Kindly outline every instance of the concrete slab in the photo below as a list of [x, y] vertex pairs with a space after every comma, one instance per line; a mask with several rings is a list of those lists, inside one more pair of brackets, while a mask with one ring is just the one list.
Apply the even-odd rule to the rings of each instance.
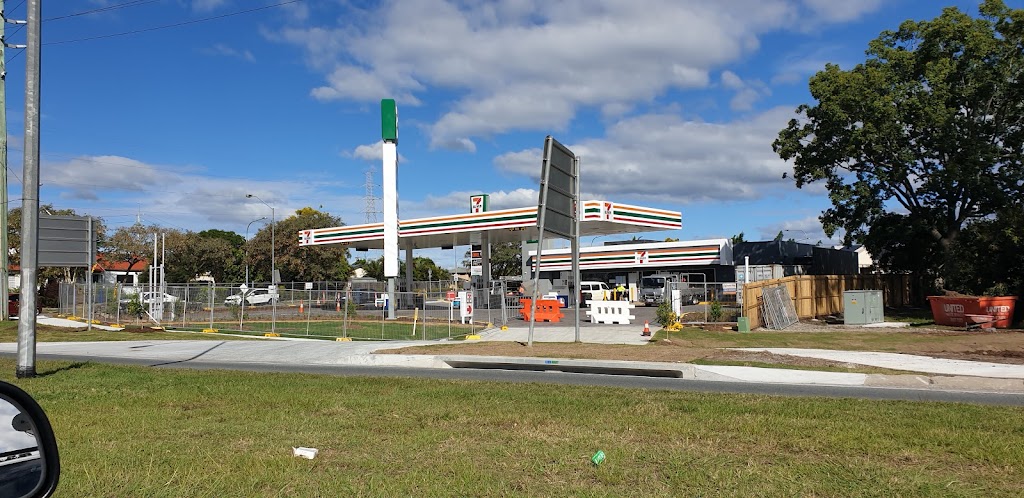
[[736, 350], [766, 352], [778, 354], [813, 358], [906, 371], [911, 371], [945, 375], [1013, 379], [1024, 379], [1024, 365], [1019, 365], [947, 359], [915, 355], [893, 353], [787, 348], [732, 348]]
[[[580, 337], [582, 343], [643, 345], [649, 342], [650, 336], [642, 336], [643, 324], [635, 325], [608, 325], [583, 327], [581, 323]], [[562, 325], [548, 324], [543, 327], [537, 327], [534, 332], [534, 342], [575, 342], [575, 329], [571, 322], [568, 326]], [[502, 331], [498, 329], [489, 329], [481, 334], [481, 341], [504, 341], [527, 342], [529, 337], [529, 327], [517, 327]]]
[[723, 380], [766, 383], [816, 385], [835, 385], [858, 386], [864, 385], [867, 378], [867, 374], [836, 372], [826, 372], [752, 367], [696, 365], [696, 380]]
[[[43, 315], [38, 315], [36, 323], [51, 326], [66, 328], [88, 328], [88, 324], [80, 321], [70, 320], [62, 318], [51, 317]], [[97, 329], [111, 331], [116, 331], [123, 330], [123, 327], [114, 327], [98, 324], [93, 324], [92, 327]]]
[[882, 323], [867, 324], [862, 326], [865, 328], [909, 328], [911, 323], [905, 322], [880, 322]]
[[[322, 365], [369, 364], [369, 359], [353, 360], [353, 358], [369, 357], [377, 349], [397, 348], [425, 344], [419, 341], [399, 342], [360, 342], [298, 341], [126, 341], [37, 343], [37, 354], [46, 354], [116, 358], [164, 363], [182, 362], [194, 360], [215, 362]], [[2, 343], [0, 347], [0, 353], [15, 353], [18, 349], [16, 343]]]

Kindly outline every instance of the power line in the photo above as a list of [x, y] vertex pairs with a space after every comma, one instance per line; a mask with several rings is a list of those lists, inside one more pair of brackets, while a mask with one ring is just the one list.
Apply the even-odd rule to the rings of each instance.
[[129, 7], [139, 6], [151, 3], [154, 3], [159, 0], [133, 0], [98, 8], [75, 13], [44, 19], [41, 22], [45, 22], [64, 19], [94, 14], [117, 10]]
[[255, 12], [297, 3], [305, 0], [290, 0], [282, 2], [225, 14], [164, 25], [104, 35], [75, 39], [65, 40], [43, 43], [43, 45], [58, 45], [118, 37], [160, 30], [200, 23]]
[[[42, 22], [54, 21], [88, 15], [112, 11], [130, 7], [139, 6], [159, 1], [157, 0], [134, 0], [104, 7], [75, 13], [66, 15], [43, 19]], [[7, 37], [12, 37], [18, 34], [27, 25], [23, 24], [19, 24], [14, 30], [7, 35]], [[23, 48], [9, 58], [7, 62], [11, 62], [15, 59], [22, 53]]]

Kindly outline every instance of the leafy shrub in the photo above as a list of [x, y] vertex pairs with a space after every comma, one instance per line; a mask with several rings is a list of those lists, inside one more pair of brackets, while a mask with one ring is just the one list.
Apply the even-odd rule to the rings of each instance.
[[131, 294], [125, 307], [125, 311], [128, 315], [136, 317], [141, 317], [145, 311], [145, 309], [141, 301], [139, 294], [135, 293], [136, 294]]
[[667, 327], [677, 321], [678, 317], [673, 311], [670, 303], [664, 300], [657, 308], [655, 321], [663, 327]]
[[711, 302], [708, 310], [709, 318], [710, 322], [717, 322], [721, 321], [723, 315], [723, 311], [721, 303], [716, 299]]

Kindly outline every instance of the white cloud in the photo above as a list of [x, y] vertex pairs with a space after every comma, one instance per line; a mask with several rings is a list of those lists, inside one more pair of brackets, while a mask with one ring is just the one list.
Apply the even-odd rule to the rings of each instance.
[[247, 50], [239, 50], [222, 43], [218, 43], [208, 48], [201, 49], [201, 53], [207, 55], [233, 57], [242, 59], [251, 62], [255, 62], [255, 58], [251, 51]]
[[48, 163], [45, 168], [41, 168], [41, 181], [46, 186], [66, 188], [71, 192], [67, 194], [73, 198], [98, 201], [101, 191], [108, 190], [141, 192], [160, 181], [162, 175], [157, 166], [151, 165], [126, 157], [107, 155], [109, 156], [82, 156], [74, 158], [62, 164]]
[[743, 80], [737, 75], [731, 71], [727, 70], [722, 72], [721, 76], [720, 76], [722, 84], [727, 88], [735, 90], [743, 89], [744, 85]]
[[[716, 3], [674, 0], [497, 0], [489, 2], [457, 2], [453, 0], [406, 0], [364, 9], [351, 7], [336, 25], [292, 26], [277, 33], [265, 32], [268, 37], [303, 47], [309, 65], [328, 74], [325, 83], [311, 90], [311, 96], [324, 101], [372, 101], [391, 96], [406, 104], [418, 105], [423, 93], [439, 89], [453, 96], [449, 107], [429, 129], [432, 147], [474, 151], [473, 139], [521, 130], [563, 130], [582, 108], [597, 108], [607, 117], [621, 116], [636, 104], [651, 102], [671, 90], [705, 88], [711, 72], [759, 49], [761, 34], [781, 30], [802, 30], [806, 26], [850, 21], [878, 8], [882, 0], [722, 0]], [[725, 72], [722, 83], [738, 92], [731, 102], [733, 109], [749, 110], [766, 89], [743, 81], [733, 72]]]
[[604, 0], [594, 2], [522, 0], [458, 3], [441, 0], [411, 0], [386, 4], [354, 22], [346, 18], [344, 27], [321, 26], [285, 29], [276, 38], [303, 47], [310, 65], [328, 72], [327, 82], [311, 91], [316, 99], [370, 101], [390, 96], [408, 104], [418, 104], [422, 92], [443, 88], [456, 96], [453, 105], [429, 128], [432, 146], [473, 151], [472, 139], [518, 130], [563, 129], [583, 106], [600, 109], [608, 116], [618, 116], [637, 103], [650, 102], [671, 89], [706, 88], [710, 71], [758, 48], [758, 35], [788, 26], [799, 17], [799, 6], [788, 0], [725, 0], [717, 4], [663, 0], [624, 1]]
[[846, 22], [855, 20], [866, 14], [875, 10], [882, 4], [882, 0], [803, 0], [803, 4], [813, 13], [815, 17], [825, 22], [832, 23]]
[[[791, 180], [782, 180], [782, 173], [791, 171], [791, 166], [780, 159], [771, 149], [771, 144], [793, 114], [791, 107], [781, 107], [728, 123], [713, 123], [684, 120], [675, 115], [655, 114], [628, 118], [612, 124], [604, 138], [586, 140], [568, 145], [581, 159], [581, 186], [585, 191], [614, 200], [661, 201], [675, 204], [708, 201], [727, 201], [757, 199], [779, 188], [792, 188]], [[537, 178], [540, 170], [541, 153], [539, 149], [529, 149], [500, 155], [493, 161], [500, 171]]]
[[[274, 208], [278, 219], [289, 216], [299, 207], [320, 205], [319, 199], [329, 198], [333, 203], [329, 212], [347, 217], [356, 215], [343, 211], [362, 204], [346, 201], [344, 196], [337, 196], [337, 185], [318, 179], [305, 178], [261, 180], [219, 177], [208, 174], [204, 168], [178, 165], [157, 165], [122, 156], [102, 155], [98, 156], [80, 156], [61, 161], [45, 160], [41, 168], [42, 182], [41, 198], [61, 198], [60, 207], [76, 208], [80, 213], [109, 218], [108, 225], [132, 224], [138, 212], [151, 221], [172, 227], [200, 230], [212, 227], [241, 230], [251, 220], [270, 215], [270, 209], [258, 200], [245, 198], [250, 193], [257, 195]], [[330, 188], [331, 196], [324, 192]]]
[[[368, 144], [360, 145], [351, 151], [347, 151], [341, 154], [343, 157], [347, 157], [359, 159], [370, 162], [380, 163], [383, 159], [383, 142], [382, 140], [372, 144]], [[399, 154], [399, 162], [402, 163], [407, 161], [404, 155]]]
[[756, 102], [762, 98], [771, 94], [770, 89], [762, 82], [758, 80], [745, 81], [734, 72], [727, 70], [722, 72], [720, 78], [721, 82], [724, 87], [735, 91], [734, 97], [730, 100], [730, 108], [735, 111], [749, 111], [753, 109]]

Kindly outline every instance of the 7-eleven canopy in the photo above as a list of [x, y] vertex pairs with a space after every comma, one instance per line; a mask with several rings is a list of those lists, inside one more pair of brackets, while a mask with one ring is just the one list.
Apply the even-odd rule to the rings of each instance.
[[[475, 244], [480, 243], [482, 233], [486, 232], [491, 243], [533, 240], [538, 238], [537, 219], [537, 207], [520, 208], [399, 221], [399, 245], [404, 248], [432, 248]], [[681, 212], [602, 201], [584, 201], [581, 225], [581, 236], [609, 235], [681, 229]], [[299, 246], [306, 246], [330, 244], [342, 244], [359, 249], [383, 249], [384, 227], [383, 223], [365, 224], [299, 231]]]

